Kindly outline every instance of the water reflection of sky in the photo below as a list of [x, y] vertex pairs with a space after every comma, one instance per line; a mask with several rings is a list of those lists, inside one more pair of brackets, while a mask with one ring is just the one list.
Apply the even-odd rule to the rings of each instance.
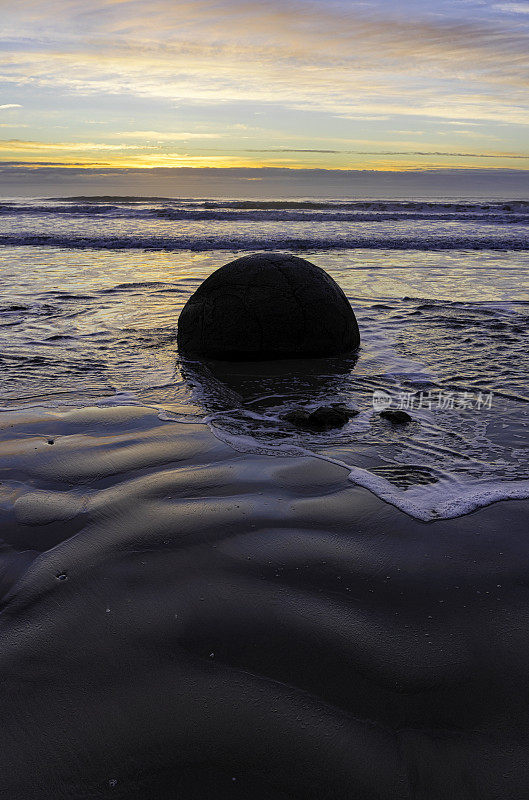
[[[77, 251], [29, 247], [3, 250], [5, 288], [0, 313], [3, 402], [86, 404], [92, 402], [140, 403], [164, 409], [178, 418], [197, 421], [212, 413], [218, 432], [268, 447], [281, 443], [306, 448], [379, 473], [403, 486], [414, 474], [417, 481], [426, 481], [424, 469], [440, 483], [440, 475], [464, 475], [475, 482], [497, 478], [514, 481], [527, 471], [527, 457], [529, 348], [527, 342], [529, 311], [529, 257], [526, 253], [386, 251], [377, 250], [329, 251], [304, 254], [329, 271], [345, 290], [358, 317], [362, 340], [358, 361], [339, 370], [329, 363], [317, 374], [302, 364], [290, 364], [285, 374], [260, 370], [232, 377], [180, 365], [176, 344], [177, 316], [189, 296], [210, 272], [239, 254], [226, 252], [196, 253]], [[390, 392], [427, 390], [495, 392], [493, 409], [479, 414], [469, 411], [413, 412], [419, 423], [404, 431], [390, 429], [373, 417], [372, 392], [379, 387]], [[281, 421], [281, 415], [291, 406], [314, 406], [343, 401], [362, 412], [346, 428], [322, 436], [301, 433]]]

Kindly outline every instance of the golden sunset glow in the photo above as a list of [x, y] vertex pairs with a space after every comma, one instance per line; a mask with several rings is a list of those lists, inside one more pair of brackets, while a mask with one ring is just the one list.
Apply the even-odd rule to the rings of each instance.
[[527, 170], [529, 161], [526, 143], [529, 120], [529, 18], [521, 4], [443, 1], [429, 6], [410, 0], [398, 6], [379, 0], [370, 3], [305, 1], [264, 4], [255, 0], [132, 2], [128, 0], [100, 0], [87, 6], [75, 0], [25, 0], [17, 5], [3, 2], [3, 67], [0, 79], [0, 159], [11, 168], [47, 167], [97, 169], [213, 168], [363, 170], [388, 171], [459, 169]]

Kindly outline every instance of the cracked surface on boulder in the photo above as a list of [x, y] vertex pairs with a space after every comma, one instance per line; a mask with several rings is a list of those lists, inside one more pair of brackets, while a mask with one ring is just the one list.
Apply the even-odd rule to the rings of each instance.
[[356, 318], [347, 298], [336, 282], [321, 268], [299, 257], [274, 253], [260, 253], [243, 257], [223, 266], [207, 278], [187, 302], [180, 316], [178, 327], [178, 345], [182, 353], [226, 360], [258, 360], [288, 358], [325, 357], [347, 353], [359, 346], [360, 339]]

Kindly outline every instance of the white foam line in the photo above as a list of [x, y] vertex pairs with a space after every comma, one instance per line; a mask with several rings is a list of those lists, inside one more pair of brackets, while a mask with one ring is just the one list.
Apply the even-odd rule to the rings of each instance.
[[248, 437], [229, 434], [210, 425], [213, 434], [222, 441], [240, 452], [248, 452], [279, 457], [313, 457], [346, 469], [349, 473], [348, 480], [357, 485], [368, 490], [377, 497], [412, 517], [425, 522], [459, 517], [496, 502], [514, 499], [529, 499], [529, 480], [481, 483], [477, 482], [466, 484], [448, 476], [433, 484], [410, 487], [405, 490], [400, 490], [384, 478], [360, 467], [353, 466], [335, 458], [290, 445], [256, 446], [255, 440]]
[[385, 501], [412, 517], [427, 522], [435, 520], [460, 517], [496, 502], [514, 499], [529, 499], [529, 480], [495, 482], [465, 485], [454, 480], [450, 481], [453, 494], [458, 494], [454, 497], [447, 497], [447, 481], [440, 481], [434, 484], [412, 487], [405, 490], [400, 490], [387, 480], [360, 467], [352, 467], [338, 460], [312, 453], [316, 457], [349, 469], [349, 481], [370, 491], [380, 499]]
[[[405, 490], [400, 490], [384, 478], [358, 466], [353, 466], [333, 457], [316, 453], [305, 448], [285, 443], [273, 446], [259, 445], [250, 437], [226, 433], [214, 425], [215, 418], [220, 416], [221, 411], [198, 419], [188, 419], [160, 407], [139, 403], [122, 404], [151, 409], [163, 421], [171, 421], [183, 424], [207, 425], [216, 438], [238, 451], [280, 457], [312, 457], [342, 467], [348, 471], [348, 480], [370, 492], [380, 499], [412, 517], [425, 522], [459, 517], [499, 501], [529, 499], [529, 480], [482, 482], [474, 481], [467, 484], [445, 475], [436, 483], [418, 486], [412, 486]], [[22, 406], [24, 410], [31, 408], [40, 408], [53, 411], [53, 407], [40, 405]], [[12, 412], [19, 409], [12, 407], [0, 408], [0, 411]], [[430, 472], [444, 475], [437, 470], [428, 468]], [[234, 413], [237, 409], [222, 413]]]

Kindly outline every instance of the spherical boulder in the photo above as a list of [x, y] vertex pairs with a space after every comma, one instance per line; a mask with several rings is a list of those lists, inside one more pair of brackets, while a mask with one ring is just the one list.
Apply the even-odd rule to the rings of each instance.
[[231, 361], [244, 361], [326, 357], [345, 354], [359, 346], [360, 338], [355, 315], [343, 291], [324, 270], [301, 258], [277, 253], [258, 253], [240, 258], [218, 269], [204, 281], [184, 306], [178, 322], [178, 344], [181, 354]]

